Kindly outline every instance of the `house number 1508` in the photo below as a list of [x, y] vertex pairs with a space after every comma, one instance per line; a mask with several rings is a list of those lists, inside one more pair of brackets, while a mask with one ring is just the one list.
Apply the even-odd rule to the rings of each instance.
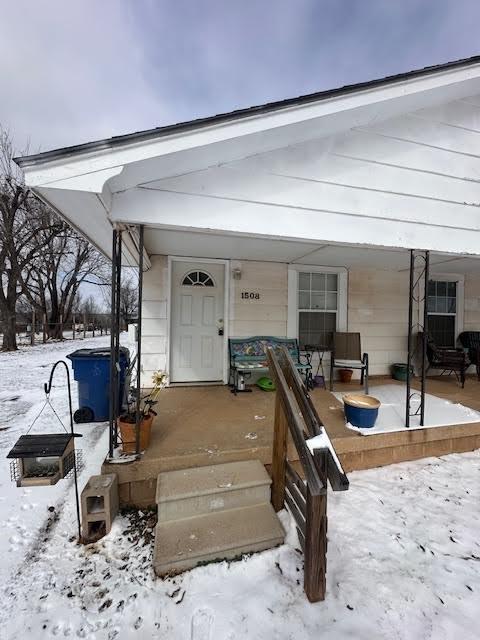
[[248, 292], [245, 291], [241, 292], [241, 299], [259, 300], [260, 298], [260, 294], [257, 292]]

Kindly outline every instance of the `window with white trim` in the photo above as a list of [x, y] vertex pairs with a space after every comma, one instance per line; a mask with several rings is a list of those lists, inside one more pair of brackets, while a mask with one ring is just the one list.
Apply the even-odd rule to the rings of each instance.
[[434, 280], [430, 280], [428, 286], [428, 298], [427, 302], [428, 324], [429, 333], [437, 346], [444, 347], [454, 347], [456, 340], [457, 298], [457, 282], [453, 281]]
[[298, 334], [299, 344], [302, 349], [307, 345], [321, 345], [329, 348], [332, 343], [332, 337], [337, 327], [337, 320], [339, 292], [339, 278], [337, 273], [308, 272], [303, 270], [298, 272], [298, 298], [297, 302], [298, 318]]

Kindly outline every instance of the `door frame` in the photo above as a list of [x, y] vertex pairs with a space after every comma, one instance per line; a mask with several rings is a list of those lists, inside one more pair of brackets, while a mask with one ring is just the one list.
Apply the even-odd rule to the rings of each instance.
[[[171, 351], [173, 342], [172, 312], [171, 312], [173, 292], [172, 267], [174, 262], [213, 264], [224, 264], [224, 315], [223, 356], [222, 360], [223, 364], [223, 374], [222, 383], [228, 384], [229, 367], [228, 358], [229, 317], [230, 279], [230, 260], [222, 259], [205, 258], [174, 256], [168, 255], [168, 262], [167, 309], [167, 330], [166, 369], [170, 378]], [[193, 381], [190, 383], [180, 383], [196, 385], [203, 384]]]

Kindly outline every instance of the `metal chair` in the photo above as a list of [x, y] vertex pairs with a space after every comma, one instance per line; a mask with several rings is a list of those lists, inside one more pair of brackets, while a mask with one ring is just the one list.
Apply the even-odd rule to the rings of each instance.
[[480, 331], [468, 331], [460, 333], [458, 339], [464, 349], [468, 349], [468, 358], [470, 362], [470, 365], [475, 365], [478, 380], [480, 380]]
[[[441, 370], [441, 375], [454, 373], [457, 379], [461, 384], [463, 389], [465, 382], [465, 372], [470, 364], [467, 355], [462, 348], [454, 348], [440, 347], [436, 345], [431, 335], [427, 334], [427, 352], [428, 366], [426, 374], [431, 368]], [[421, 342], [423, 333], [419, 332], [418, 338]]]
[[333, 390], [334, 369], [352, 369], [361, 371], [361, 384], [365, 386], [365, 392], [367, 395], [369, 390], [368, 381], [368, 354], [361, 351], [361, 340], [360, 333], [348, 332], [335, 332], [333, 335], [333, 345], [331, 354], [330, 375], [330, 390]]

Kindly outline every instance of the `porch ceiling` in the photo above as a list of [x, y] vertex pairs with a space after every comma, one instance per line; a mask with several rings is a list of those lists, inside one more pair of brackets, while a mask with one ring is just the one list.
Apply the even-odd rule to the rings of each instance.
[[[328, 266], [352, 268], [368, 268], [400, 271], [409, 269], [409, 254], [407, 250], [358, 246], [299, 242], [248, 236], [237, 236], [161, 229], [149, 227], [145, 229], [145, 245], [149, 255], [169, 255], [204, 258], [215, 258], [294, 263], [316, 266]], [[465, 256], [454, 256], [447, 254], [431, 253], [431, 273], [437, 273], [480, 274], [480, 258]]]

